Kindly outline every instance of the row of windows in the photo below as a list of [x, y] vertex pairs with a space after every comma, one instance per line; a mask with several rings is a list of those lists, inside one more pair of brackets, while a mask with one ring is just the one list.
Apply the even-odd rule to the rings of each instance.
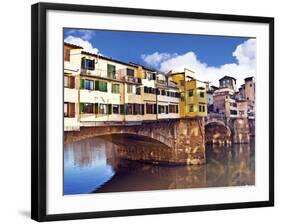
[[174, 92], [163, 90], [158, 90], [160, 89], [150, 87], [144, 86], [144, 93], [148, 93], [166, 96], [174, 97], [178, 98], [180, 97], [180, 93], [176, 92]]
[[[157, 114], [157, 104], [122, 104], [123, 105], [115, 104], [109, 104], [89, 103], [80, 103], [80, 114], [111, 114], [132, 115], [136, 115], [153, 114]], [[164, 113], [168, 114], [169, 113], [178, 113], [178, 105], [158, 105], [158, 112], [159, 114]]]
[[[190, 97], [194, 96], [194, 91], [195, 90], [191, 89], [189, 90], [188, 91], [188, 96]], [[206, 97], [205, 96], [205, 93], [203, 92], [199, 92], [199, 96], [202, 98]]]
[[[206, 110], [206, 105], [200, 104], [199, 105], [199, 112], [205, 112]], [[194, 112], [194, 105], [192, 104], [190, 105], [189, 106], [189, 112]]]
[[[98, 80], [96, 80], [80, 79], [80, 89], [95, 90], [106, 92], [108, 91], [107, 85], [108, 83], [104, 81]], [[180, 98], [180, 94], [179, 92], [175, 92], [164, 90], [160, 90], [155, 88], [144, 86], [144, 93], [148, 93], [160, 95], [164, 96], [168, 96], [178, 98]], [[75, 78], [70, 76], [64, 76], [64, 87], [69, 88], [75, 88]], [[112, 93], [120, 93], [120, 84], [112, 84]], [[134, 93], [133, 89], [133, 85], [127, 84], [127, 93]], [[141, 93], [141, 87], [137, 87], [135, 93], [135, 94], [140, 95]], [[188, 96], [191, 97], [195, 94], [193, 94], [194, 90], [189, 90], [188, 92]], [[200, 92], [199, 95], [203, 99], [205, 95], [204, 92]], [[183, 99], [184, 101], [184, 96], [182, 93]]]
[[[83, 57], [81, 63], [81, 67], [82, 69], [91, 70], [95, 70], [95, 60], [84, 58], [86, 57]], [[107, 77], [112, 79], [116, 79], [116, 66], [111, 64], [107, 64]], [[127, 68], [126, 69], [126, 75], [131, 77], [134, 76], [135, 72], [133, 69]]]

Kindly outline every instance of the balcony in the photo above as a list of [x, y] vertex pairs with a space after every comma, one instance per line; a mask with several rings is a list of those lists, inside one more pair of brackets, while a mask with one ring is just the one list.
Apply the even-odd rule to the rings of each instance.
[[131, 76], [123, 76], [122, 79], [123, 81], [132, 83], [137, 84], [142, 84], [142, 80], [139, 78]]

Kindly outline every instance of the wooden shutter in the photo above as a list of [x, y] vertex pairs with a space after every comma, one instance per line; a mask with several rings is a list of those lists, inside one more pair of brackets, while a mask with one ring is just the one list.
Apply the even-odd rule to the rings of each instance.
[[112, 114], [112, 104], [108, 104], [107, 106], [108, 108], [108, 114]]
[[98, 114], [98, 103], [95, 103], [94, 106], [94, 113], [97, 114]]

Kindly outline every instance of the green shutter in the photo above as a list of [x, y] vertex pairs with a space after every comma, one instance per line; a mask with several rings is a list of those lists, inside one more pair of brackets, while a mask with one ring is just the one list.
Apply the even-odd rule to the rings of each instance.
[[80, 114], [83, 114], [84, 108], [84, 103], [80, 103], [80, 107], [79, 108]]
[[99, 90], [99, 86], [100, 84], [99, 80], [96, 80], [95, 83], [95, 90]]
[[107, 65], [107, 72], [108, 70], [107, 74], [109, 78], [111, 78], [115, 79], [116, 69], [114, 65], [108, 64]]
[[80, 89], [84, 89], [84, 79], [80, 78]]

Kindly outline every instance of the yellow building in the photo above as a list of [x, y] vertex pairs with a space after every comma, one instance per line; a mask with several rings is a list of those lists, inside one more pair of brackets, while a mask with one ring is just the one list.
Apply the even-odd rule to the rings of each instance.
[[172, 72], [169, 74], [172, 78], [174, 82], [176, 82], [179, 88], [180, 92], [180, 117], [202, 117], [207, 116], [207, 104], [206, 87], [206, 83], [203, 82], [195, 79], [195, 74], [192, 70], [185, 69], [185, 71], [184, 72], [180, 72], [174, 73]]

